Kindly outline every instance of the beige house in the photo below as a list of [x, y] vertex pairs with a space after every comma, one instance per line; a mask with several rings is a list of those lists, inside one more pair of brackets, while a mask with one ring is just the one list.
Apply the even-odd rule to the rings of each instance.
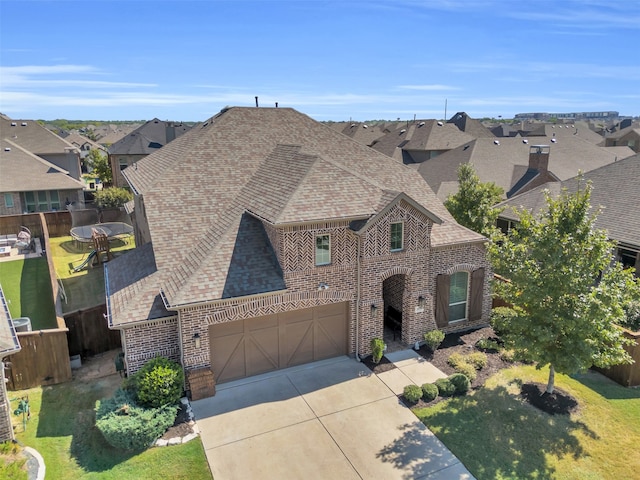
[[127, 369], [130, 373], [158, 354], [182, 362], [193, 399], [213, 394], [217, 383], [339, 355], [363, 356], [370, 353], [370, 340], [384, 337], [389, 311], [398, 312], [397, 335], [404, 346], [413, 346], [427, 331], [437, 328], [447, 331], [467, 329], [488, 322], [491, 305], [490, 282], [492, 275], [485, 251], [485, 238], [457, 224], [417, 172], [294, 110], [286, 108], [226, 108], [124, 173], [135, 195], [136, 250], [105, 265], [109, 328], [120, 329]]

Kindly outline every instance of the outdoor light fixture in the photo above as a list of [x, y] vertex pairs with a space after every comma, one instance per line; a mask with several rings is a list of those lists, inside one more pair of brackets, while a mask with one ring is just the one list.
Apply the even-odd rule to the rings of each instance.
[[376, 313], [378, 308], [375, 304], [371, 304], [371, 312], [372, 316], [375, 316]]
[[418, 297], [418, 304], [419, 308], [424, 308], [425, 306], [425, 297], [421, 295], [421, 296]]
[[201, 340], [200, 336], [198, 332], [196, 332], [193, 336], [193, 338], [195, 342], [195, 347], [199, 349], [201, 345]]
[[325, 290], [326, 290], [330, 287], [329, 286], [328, 284], [324, 282], [320, 282], [318, 285], [318, 291]]

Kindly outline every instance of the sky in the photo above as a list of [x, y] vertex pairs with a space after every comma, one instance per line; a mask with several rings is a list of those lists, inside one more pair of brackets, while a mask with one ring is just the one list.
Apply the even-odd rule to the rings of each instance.
[[619, 111], [621, 115], [640, 116], [640, 0], [352, 0], [224, 1], [86, 0], [82, 1], [40, 0], [0, 0], [0, 112], [14, 119], [141, 120], [204, 121], [226, 106], [254, 106], [257, 95], [260, 107], [292, 107], [320, 121], [350, 121], [447, 118], [462, 110], [474, 118], [497, 117], [510, 118], [522, 112], [552, 112]]

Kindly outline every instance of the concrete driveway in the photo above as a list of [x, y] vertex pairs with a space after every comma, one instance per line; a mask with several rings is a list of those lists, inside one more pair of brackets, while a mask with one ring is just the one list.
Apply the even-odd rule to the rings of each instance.
[[399, 401], [394, 393], [364, 365], [348, 357], [339, 357], [220, 385], [214, 397], [191, 402], [209, 463], [215, 480], [245, 479], [439, 479], [473, 479], [468, 471], [434, 435]]

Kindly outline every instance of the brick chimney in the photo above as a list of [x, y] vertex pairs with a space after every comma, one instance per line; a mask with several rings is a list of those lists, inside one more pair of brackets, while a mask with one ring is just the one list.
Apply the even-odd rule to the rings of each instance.
[[537, 170], [540, 172], [548, 172], [548, 167], [550, 151], [550, 145], [531, 145], [529, 153], [529, 168]]

